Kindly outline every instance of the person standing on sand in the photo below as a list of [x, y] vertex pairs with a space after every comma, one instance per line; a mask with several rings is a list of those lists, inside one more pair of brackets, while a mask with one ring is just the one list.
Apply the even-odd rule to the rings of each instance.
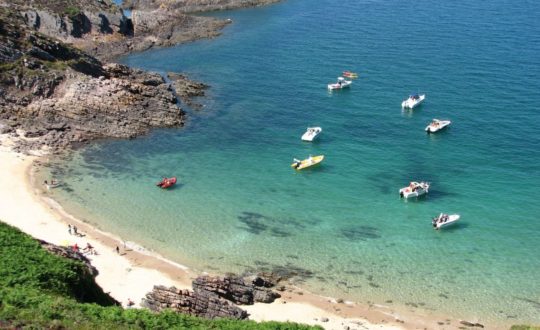
[[120, 252], [120, 250], [118, 246], [116, 246], [116, 251], [118, 255]]
[[71, 224], [68, 224], [68, 232], [71, 236], [72, 234], [72, 229]]
[[78, 230], [76, 226], [73, 226], [73, 232], [75, 233], [73, 234], [77, 236], [78, 234]]

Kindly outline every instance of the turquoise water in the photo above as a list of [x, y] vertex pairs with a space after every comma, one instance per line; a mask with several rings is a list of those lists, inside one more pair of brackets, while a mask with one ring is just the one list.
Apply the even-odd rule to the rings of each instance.
[[[111, 141], [94, 144], [48, 168], [67, 185], [53, 194], [66, 209], [107, 229], [202, 271], [216, 272], [291, 268], [301, 275], [296, 278], [303, 286], [321, 294], [361, 301], [406, 306], [414, 304], [425, 310], [501, 324], [525, 322], [540, 323], [540, 228], [538, 194], [540, 187], [540, 4], [535, 1], [417, 1], [413, 3], [398, 0], [378, 1], [309, 1], [291, 0], [275, 6], [217, 14], [234, 19], [221, 38], [137, 54], [121, 59], [126, 64], [160, 72], [182, 71], [211, 85], [202, 111], [191, 111], [186, 128], [154, 131], [151, 135], [130, 141]], [[428, 197], [417, 200], [400, 200], [398, 190], [412, 180], [427, 180], [433, 184]], [[361, 74], [350, 90], [330, 93], [325, 88], [345, 69]], [[441, 212], [461, 214], [460, 224], [446, 231], [433, 231], [429, 219]], [[321, 153], [327, 157], [320, 167], [296, 173], [289, 165], [293, 157], [303, 158]], [[400, 102], [411, 92], [427, 93], [425, 104], [413, 111], [401, 111]], [[450, 119], [454, 122], [447, 131], [427, 137], [423, 129], [432, 118]], [[310, 125], [322, 126], [323, 132], [316, 143], [303, 143], [299, 138]], [[165, 192], [153, 186], [162, 176], [178, 175], [180, 184]]]

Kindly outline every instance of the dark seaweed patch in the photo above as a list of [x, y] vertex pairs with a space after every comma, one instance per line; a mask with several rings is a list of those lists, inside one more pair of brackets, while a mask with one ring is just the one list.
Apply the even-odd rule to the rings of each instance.
[[363, 271], [359, 270], [354, 270], [352, 271], [347, 271], [343, 272], [346, 274], [357, 275], [363, 275], [364, 273]]
[[269, 227], [265, 224], [261, 222], [264, 221], [264, 217], [260, 214], [251, 212], [242, 212], [242, 213], [238, 218], [239, 220], [247, 226], [246, 230], [251, 233], [254, 234], [259, 234], [267, 230], [268, 228]]
[[357, 226], [355, 227], [343, 228], [340, 233], [342, 237], [350, 241], [359, 241], [357, 240], [365, 241], [369, 239], [379, 239], [381, 236], [379, 232], [378, 228], [369, 226]]
[[260, 234], [266, 231], [270, 236], [277, 237], [287, 237], [292, 236], [291, 232], [284, 228], [288, 226], [303, 229], [304, 225], [293, 219], [287, 218], [272, 218], [259, 213], [254, 212], [244, 211], [237, 217], [246, 227], [239, 227], [244, 229], [250, 233], [255, 234]]
[[270, 231], [271, 235], [275, 237], [286, 237], [291, 236], [291, 234], [281, 229], [277, 228], [272, 228]]

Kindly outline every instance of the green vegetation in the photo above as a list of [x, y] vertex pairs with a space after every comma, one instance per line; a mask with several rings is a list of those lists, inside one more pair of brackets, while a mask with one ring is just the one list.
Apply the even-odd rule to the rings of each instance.
[[77, 7], [73, 6], [69, 6], [65, 8], [63, 14], [69, 17], [73, 17], [81, 13], [81, 9]]
[[540, 326], [536, 326], [520, 325], [513, 325], [510, 330], [540, 330]]
[[83, 263], [56, 256], [44, 250], [37, 241], [16, 229], [0, 222], [0, 327], [19, 328], [117, 329], [252, 329], [256, 330], [285, 329], [295, 330], [320, 328], [292, 323], [240, 321], [226, 319], [208, 320], [167, 311], [156, 313], [143, 309], [125, 309], [114, 305], [115, 301], [103, 292], [95, 283], [92, 277]]

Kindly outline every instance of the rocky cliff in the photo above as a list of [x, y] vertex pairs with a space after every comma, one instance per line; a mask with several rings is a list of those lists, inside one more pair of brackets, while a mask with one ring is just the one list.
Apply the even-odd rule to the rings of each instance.
[[173, 85], [166, 83], [161, 76], [115, 64], [107, 64], [107, 60], [132, 51], [138, 51], [157, 46], [168, 46], [197, 39], [215, 37], [227, 22], [213, 18], [187, 15], [186, 12], [248, 6], [268, 3], [276, 0], [186, 1], [167, 1], [170, 5], [145, 5], [133, 11], [131, 19], [125, 16], [123, 10], [108, 0], [0, 0], [0, 133], [13, 132], [21, 129], [26, 137], [38, 140], [23, 140], [22, 146], [33, 148], [45, 145], [58, 149], [79, 142], [101, 138], [130, 138], [147, 133], [152, 127], [171, 127], [184, 125], [184, 112], [178, 107], [177, 96], [187, 105], [201, 109], [199, 104], [191, 102], [190, 97], [204, 95], [203, 89], [208, 86], [191, 81], [183, 75], [170, 74]]
[[23, 24], [24, 15], [10, 11], [0, 7], [0, 59], [2, 63], [0, 67], [0, 121], [3, 133], [20, 129], [24, 130], [27, 137], [41, 137], [32, 144], [43, 144], [56, 148], [61, 148], [73, 142], [79, 142], [99, 138], [130, 138], [147, 132], [153, 127], [163, 127], [182, 126], [185, 114], [178, 108], [176, 97], [172, 89], [160, 75], [131, 69], [117, 64], [106, 64], [78, 49], [35, 31]]
[[158, 9], [158, 8], [170, 10], [177, 10], [186, 13], [191, 13], [208, 11], [225, 10], [266, 5], [279, 2], [281, 0], [124, 0], [123, 7], [130, 9]]

